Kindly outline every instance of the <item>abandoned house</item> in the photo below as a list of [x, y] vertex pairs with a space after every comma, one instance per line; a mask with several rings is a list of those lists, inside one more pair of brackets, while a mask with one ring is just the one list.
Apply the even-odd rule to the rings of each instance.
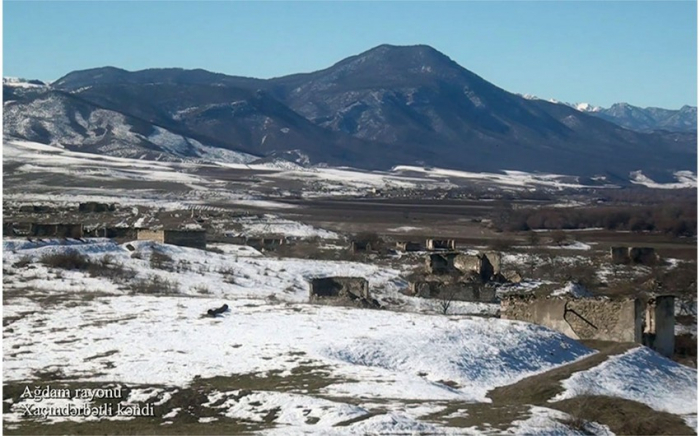
[[432, 253], [427, 255], [425, 261], [426, 272], [429, 274], [448, 274], [457, 272], [454, 263], [456, 257], [461, 254], [457, 252], [443, 252], [439, 253]]
[[106, 238], [121, 239], [127, 239], [131, 240], [136, 239], [137, 236], [136, 229], [128, 227], [108, 227], [104, 229], [104, 234]]
[[244, 241], [244, 245], [247, 245], [259, 250], [272, 250], [285, 244], [285, 238], [280, 236], [275, 236], [271, 237], [263, 237], [253, 238], [247, 237]]
[[82, 213], [95, 213], [112, 212], [116, 210], [116, 204], [109, 204], [96, 202], [92, 202], [79, 203], [78, 211]]
[[396, 242], [396, 248], [398, 251], [411, 252], [422, 251], [423, 247], [420, 243], [416, 242]]
[[[463, 273], [468, 274], [474, 274], [479, 276], [483, 282], [489, 281], [496, 272], [487, 254], [480, 253], [476, 255], [459, 254], [461, 255], [454, 257], [454, 267]], [[500, 260], [498, 263], [500, 267]], [[493, 255], [491, 257], [495, 259]]]
[[164, 230], [164, 243], [174, 245], [202, 249], [206, 249], [206, 230]]
[[[461, 273], [467, 275], [477, 275], [483, 283], [490, 281], [494, 275], [500, 273], [500, 256], [495, 253], [480, 253], [475, 255], [471, 255], [457, 252], [441, 252], [429, 254], [426, 258], [426, 271], [430, 274], [442, 274]], [[498, 269], [494, 267], [493, 263], [497, 265]]]
[[659, 257], [654, 248], [648, 247], [611, 247], [610, 252], [610, 256], [612, 264], [632, 264], [653, 265], [659, 261]]
[[354, 254], [364, 252], [372, 252], [373, 250], [372, 244], [368, 241], [351, 241], [350, 246], [350, 251]]
[[43, 237], [70, 238], [79, 239], [83, 237], [83, 228], [82, 224], [54, 224], [32, 223], [30, 232], [30, 236]]
[[137, 240], [148, 240], [163, 243], [165, 242], [165, 233], [163, 229], [156, 230], [144, 228], [134, 228], [135, 238]]
[[501, 318], [524, 321], [542, 325], [560, 332], [574, 339], [640, 343], [647, 346], [668, 357], [674, 354], [674, 331], [675, 321], [673, 296], [649, 296], [633, 298], [612, 299], [604, 298], [539, 297], [531, 295], [512, 295], [501, 298]]
[[427, 250], [431, 251], [436, 250], [456, 250], [456, 245], [455, 240], [450, 239], [450, 240], [427, 239], [425, 245]]
[[309, 300], [312, 302], [340, 304], [347, 303], [351, 303], [358, 304], [362, 307], [371, 308], [380, 308], [380, 304], [374, 299], [370, 297], [368, 281], [364, 278], [360, 277], [325, 277], [321, 278], [314, 278], [309, 281]]
[[22, 205], [18, 208], [20, 213], [50, 213], [55, 212], [54, 207], [45, 205], [33, 205]]

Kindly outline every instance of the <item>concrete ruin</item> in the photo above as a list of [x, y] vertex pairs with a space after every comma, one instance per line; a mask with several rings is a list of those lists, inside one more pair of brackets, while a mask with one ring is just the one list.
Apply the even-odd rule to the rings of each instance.
[[653, 296], [618, 299], [598, 298], [540, 297], [531, 294], [501, 297], [501, 318], [524, 321], [542, 325], [560, 332], [574, 339], [640, 343], [647, 346], [667, 357], [673, 355], [675, 335], [674, 296]]
[[428, 251], [441, 250], [456, 250], [456, 245], [455, 240], [451, 239], [447, 240], [427, 239], [425, 246]]
[[27, 205], [22, 205], [18, 208], [20, 213], [50, 213], [55, 212], [55, 208], [51, 206], [43, 205], [34, 205], [31, 204]]
[[112, 204], [102, 203], [91, 201], [92, 202], [79, 203], [78, 211], [82, 213], [97, 213], [112, 212], [116, 210], [116, 205]]
[[365, 252], [372, 252], [373, 250], [372, 244], [368, 241], [351, 241], [350, 246], [350, 250], [353, 254]]
[[426, 256], [425, 262], [426, 272], [429, 274], [448, 274], [457, 272], [455, 265], [455, 258], [459, 256], [460, 254], [456, 252], [442, 252], [440, 253], [432, 253]]
[[155, 230], [144, 228], [134, 228], [135, 236], [135, 240], [148, 240], [161, 243], [165, 243], [165, 230]]
[[654, 248], [648, 247], [610, 247], [610, 256], [612, 264], [633, 264], [652, 265], [657, 263], [660, 259]]
[[[437, 252], [428, 254], [425, 261], [426, 271], [429, 274], [463, 274], [471, 276], [478, 276], [484, 283], [490, 281], [496, 274], [500, 273], [500, 256], [496, 253], [481, 253], [474, 255], [456, 252]], [[492, 264], [491, 259], [496, 263], [497, 267]]]
[[488, 256], [485, 254], [479, 253], [481, 254], [474, 255], [460, 254], [454, 258], [454, 267], [461, 272], [465, 274], [471, 274], [478, 275], [484, 283], [485, 282], [489, 281], [494, 274], [494, 268], [490, 261]]
[[323, 277], [321, 278], [314, 278], [309, 281], [309, 298], [310, 302], [337, 304], [345, 304], [350, 303], [368, 308], [379, 308], [380, 306], [377, 300], [373, 299], [370, 294], [368, 281], [364, 278], [360, 277]]
[[195, 248], [202, 249], [206, 249], [206, 230], [164, 230], [164, 243], [174, 245]]
[[398, 251], [409, 252], [423, 251], [423, 245], [418, 242], [396, 242], [396, 248]]
[[245, 240], [244, 244], [252, 247], [258, 250], [272, 250], [285, 244], [286, 242], [285, 238], [281, 237], [263, 237], [253, 238], [247, 237]]
[[82, 224], [51, 224], [31, 223], [30, 236], [41, 237], [69, 238], [78, 239], [83, 238], [83, 228]]
[[409, 294], [417, 297], [424, 298], [451, 299], [450, 300], [475, 302], [490, 303], [494, 303], [497, 301], [495, 287], [484, 286], [480, 283], [455, 280], [457, 281], [424, 280], [410, 283], [409, 288]]

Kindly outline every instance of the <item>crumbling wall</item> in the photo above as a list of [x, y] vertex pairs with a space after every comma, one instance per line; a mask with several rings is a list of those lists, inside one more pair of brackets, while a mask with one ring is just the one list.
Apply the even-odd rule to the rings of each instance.
[[422, 298], [451, 299], [449, 300], [475, 302], [492, 303], [496, 302], [496, 289], [493, 287], [484, 286], [478, 283], [459, 281], [424, 280], [410, 283], [409, 288], [409, 293], [414, 296]]
[[644, 344], [666, 356], [672, 356], [674, 349], [674, 330], [675, 322], [673, 296], [659, 296], [652, 298], [631, 298], [614, 300], [603, 298], [538, 297], [533, 295], [504, 296], [501, 300], [501, 318], [524, 321], [542, 325], [558, 331], [570, 337], [583, 340], [587, 339], [620, 342], [632, 342]]
[[202, 230], [164, 230], [164, 243], [169, 244], [202, 249], [206, 249], [206, 231]]
[[432, 274], [448, 274], [456, 271], [454, 262], [456, 257], [458, 257], [459, 253], [432, 253], [426, 256], [425, 263], [427, 273]]
[[430, 239], [426, 239], [426, 250], [456, 250], [456, 245], [455, 240], [446, 240]]
[[625, 264], [629, 262], [629, 249], [626, 247], [611, 247], [610, 250], [611, 262], [615, 264]]
[[106, 237], [110, 238], [121, 239], [121, 238], [126, 239], [137, 239], [137, 230], [133, 228], [125, 227], [107, 227], [105, 233]]
[[254, 238], [247, 237], [249, 238], [245, 238], [245, 244], [259, 250], [265, 249], [268, 250], [272, 250], [284, 244], [285, 242], [284, 238], [266, 238], [262, 237]]
[[617, 300], [601, 299], [576, 299], [552, 297], [546, 298], [539, 298], [532, 296], [509, 296], [501, 299], [501, 318], [524, 321], [542, 325], [561, 332], [575, 339], [590, 339], [621, 342], [634, 342], [638, 340], [639, 335], [636, 330], [636, 300], [632, 299]]
[[396, 249], [401, 251], [410, 252], [420, 251], [424, 248], [423, 247], [420, 243], [416, 242], [397, 242], [396, 245]]
[[162, 230], [138, 229], [136, 229], [136, 240], [148, 240], [163, 243], [165, 242], [165, 232]]
[[626, 264], [631, 263], [635, 264], [652, 265], [658, 262], [659, 258], [653, 247], [611, 247], [610, 252], [611, 262], [615, 264]]
[[647, 346], [654, 349], [661, 354], [667, 356], [672, 356], [675, 348], [675, 302], [673, 296], [658, 296], [648, 300], [643, 314], [642, 327], [642, 343]]
[[3, 222], [3, 236], [7, 237], [15, 235], [14, 230], [14, 224], [11, 222]]
[[314, 278], [310, 280], [310, 299], [313, 300], [320, 298], [361, 298], [368, 299], [370, 298], [368, 281], [364, 278], [358, 277], [325, 277], [321, 278]]
[[83, 237], [83, 229], [82, 224], [48, 224], [32, 223], [30, 233], [32, 236], [43, 237], [70, 238], [79, 239]]
[[116, 210], [116, 204], [111, 204], [95, 202], [86, 202], [84, 203], [79, 203], [78, 211], [84, 213], [94, 213], [114, 211]]
[[648, 247], [630, 247], [629, 252], [629, 258], [632, 263], [647, 265], [653, 265], [658, 261], [658, 257], [656, 253], [654, 248]]
[[493, 270], [492, 274], [494, 275], [502, 273], [501, 272], [501, 254], [497, 252], [486, 252], [485, 255], [491, 265]]
[[350, 250], [353, 254], [357, 253], [366, 252], [371, 252], [373, 249], [372, 244], [368, 241], [351, 241], [350, 246]]
[[494, 269], [487, 256], [484, 254], [473, 255], [461, 254], [454, 258], [454, 267], [458, 270], [466, 274], [470, 274], [470, 273], [478, 275], [482, 281], [487, 282], [494, 274]]

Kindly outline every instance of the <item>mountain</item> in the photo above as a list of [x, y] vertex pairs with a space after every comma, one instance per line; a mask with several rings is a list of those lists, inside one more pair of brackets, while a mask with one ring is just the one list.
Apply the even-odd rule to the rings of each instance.
[[686, 105], [677, 110], [664, 109], [651, 107], [643, 108], [624, 103], [617, 103], [608, 108], [604, 108], [597, 106], [592, 106], [587, 103], [579, 103], [571, 105], [579, 110], [609, 121], [631, 130], [646, 132], [657, 130], [665, 130], [673, 132], [692, 132], [697, 130], [697, 107]]
[[[66, 143], [73, 148], [90, 147], [96, 138], [74, 126], [72, 132], [49, 126], [74, 119], [73, 113], [108, 111], [113, 121], [112, 132], [121, 129], [141, 136], [129, 140], [140, 147], [160, 153], [168, 152], [150, 139], [160, 129], [206, 146], [262, 157], [294, 155], [309, 162], [372, 168], [387, 168], [400, 164], [415, 164], [478, 171], [516, 170], [552, 172], [584, 176], [605, 175], [627, 179], [630, 171], [642, 170], [648, 176], [658, 178], [678, 170], [695, 170], [696, 145], [694, 133], [636, 132], [575, 108], [512, 94], [492, 84], [429, 46], [381, 46], [341, 61], [324, 70], [265, 80], [223, 75], [202, 70], [154, 69], [132, 72], [110, 67], [73, 72], [34, 93], [19, 96], [5, 107], [5, 135]], [[107, 145], [119, 148], [122, 140], [109, 136], [101, 138], [99, 153], [109, 153]], [[81, 119], [88, 121], [87, 132], [101, 127], [103, 120], [93, 126], [84, 113]], [[48, 108], [47, 98], [58, 98], [62, 104]]]

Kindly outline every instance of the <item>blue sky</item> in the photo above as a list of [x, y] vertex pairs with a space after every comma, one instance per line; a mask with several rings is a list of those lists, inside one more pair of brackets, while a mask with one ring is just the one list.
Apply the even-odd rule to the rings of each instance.
[[508, 91], [572, 102], [586, 102], [606, 106], [623, 100], [635, 105], [676, 108], [686, 104], [697, 105], [697, 18], [695, 2], [572, 2], [530, 1], [414, 2], [104, 2], [29, 2], [3, 1], [3, 75], [54, 80], [71, 71], [108, 65], [134, 70], [156, 67], [200, 68], [228, 74], [266, 78], [322, 69], [344, 58], [384, 43], [401, 45], [428, 44], [445, 53], [459, 64]]

